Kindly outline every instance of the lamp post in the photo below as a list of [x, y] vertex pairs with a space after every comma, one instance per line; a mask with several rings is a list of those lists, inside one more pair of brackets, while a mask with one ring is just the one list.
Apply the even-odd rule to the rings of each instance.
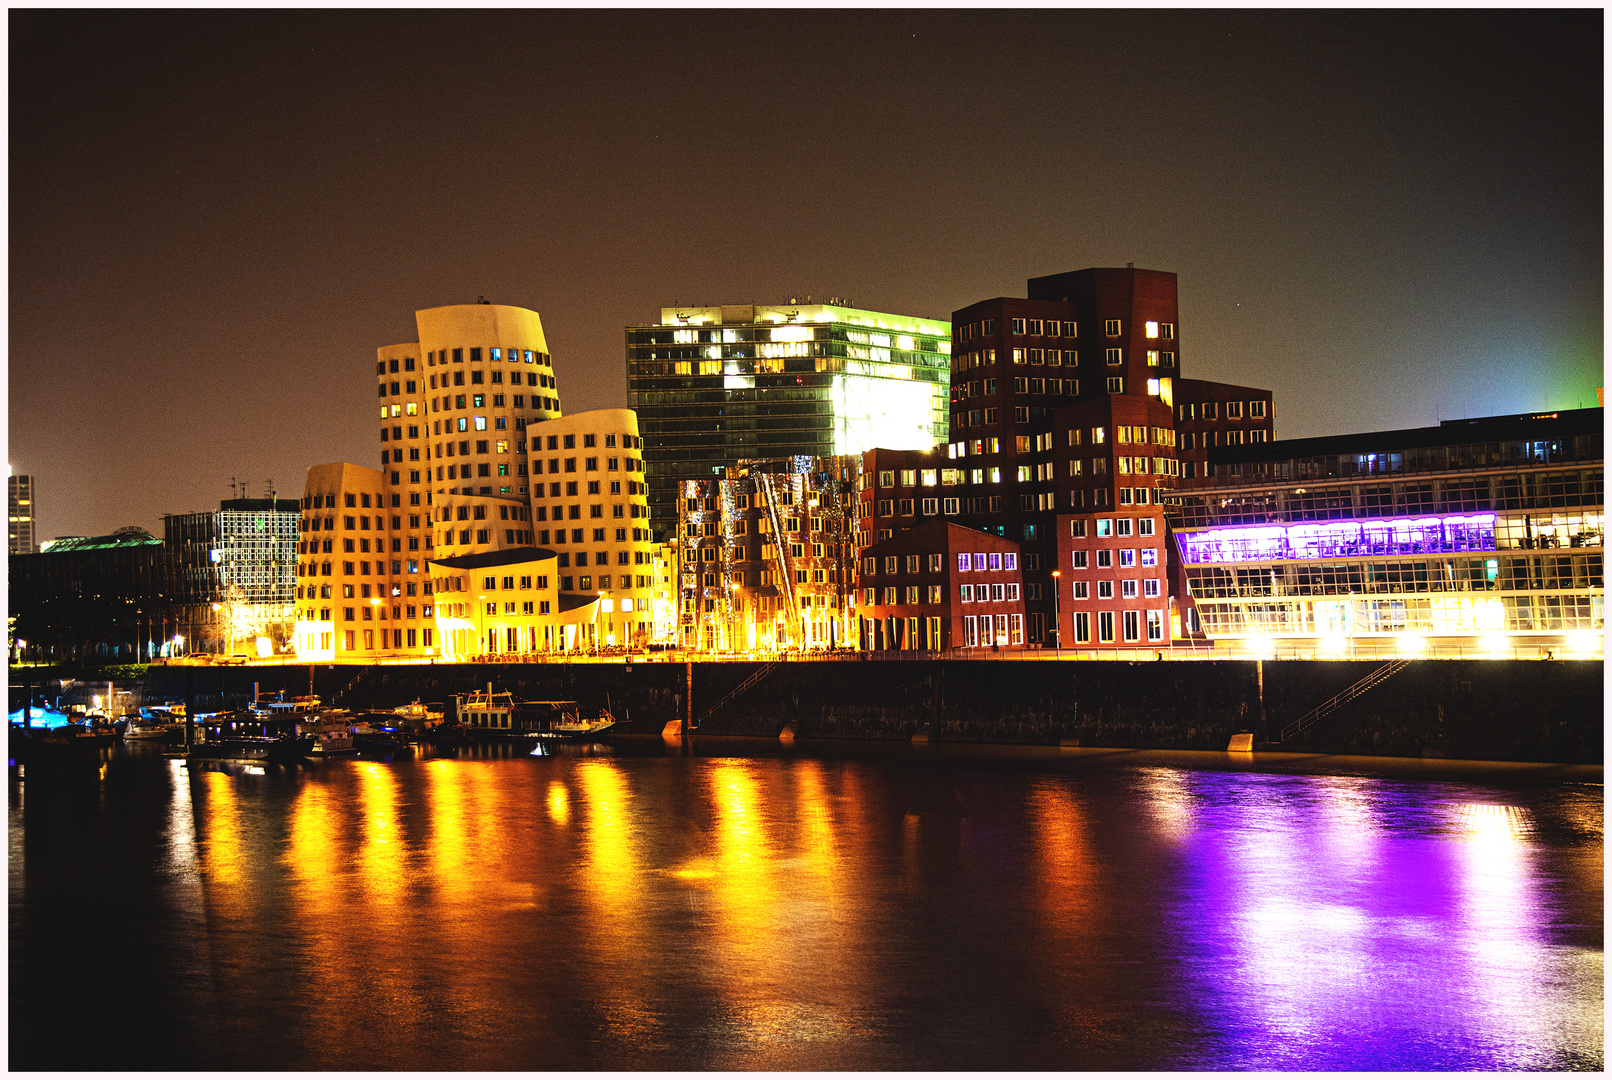
[[1061, 652], [1061, 571], [1055, 569], [1052, 573], [1054, 597], [1054, 617], [1053, 636], [1055, 648], [1055, 659], [1060, 659]]

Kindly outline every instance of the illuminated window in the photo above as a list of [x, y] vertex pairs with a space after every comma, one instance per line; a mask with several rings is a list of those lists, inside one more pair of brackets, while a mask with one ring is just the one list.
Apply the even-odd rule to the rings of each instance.
[[1147, 321], [1145, 324], [1145, 335], [1148, 339], [1160, 337], [1160, 324], [1156, 321]]

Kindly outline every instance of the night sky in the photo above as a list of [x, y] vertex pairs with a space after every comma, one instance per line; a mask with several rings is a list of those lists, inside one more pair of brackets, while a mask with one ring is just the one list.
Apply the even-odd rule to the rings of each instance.
[[40, 539], [140, 524], [160, 535], [162, 514], [215, 507], [234, 479], [299, 497], [307, 467], [337, 459], [372, 465], [375, 348], [415, 340], [414, 309], [486, 298], [541, 312], [567, 412], [626, 404], [623, 327], [656, 319], [661, 305], [845, 297], [862, 307], [935, 317], [989, 296], [1023, 296], [1028, 277], [1125, 262], [1179, 274], [1182, 374], [1272, 388], [1278, 438], [1423, 425], [1457, 417], [1593, 405], [1603, 378], [1603, 13], [1567, 12], [1083, 11], [124, 12], [10, 11], [9, 462], [37, 479]]

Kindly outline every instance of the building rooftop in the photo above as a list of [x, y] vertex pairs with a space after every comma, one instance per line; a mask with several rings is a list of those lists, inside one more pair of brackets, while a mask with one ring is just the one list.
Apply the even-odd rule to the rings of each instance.
[[161, 545], [163, 541], [147, 533], [141, 532], [121, 532], [109, 535], [93, 537], [59, 537], [39, 545], [41, 553], [61, 553], [65, 552]]
[[1604, 433], [1604, 411], [1602, 407], [1444, 421], [1439, 426], [1274, 441], [1269, 443], [1211, 448], [1208, 461], [1217, 466], [1304, 459], [1339, 455], [1380, 454], [1431, 447], [1526, 440], [1549, 440]]
[[659, 326], [679, 326], [808, 323], [837, 323], [945, 337], [949, 339], [951, 328], [949, 321], [852, 308], [846, 304], [791, 304], [703, 305], [678, 306], [662, 308]]

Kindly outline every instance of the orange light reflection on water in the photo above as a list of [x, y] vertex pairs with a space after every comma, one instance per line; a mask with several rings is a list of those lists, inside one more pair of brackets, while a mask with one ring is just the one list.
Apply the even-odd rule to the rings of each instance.
[[396, 903], [406, 888], [404, 873], [404, 838], [398, 813], [397, 783], [388, 767], [374, 762], [362, 762], [357, 765], [359, 799], [362, 824], [358, 863], [359, 878], [371, 901], [389, 906]]
[[205, 833], [202, 848], [203, 868], [211, 884], [224, 886], [240, 886], [244, 876], [244, 864], [241, 851], [240, 812], [231, 777], [222, 772], [208, 771], [203, 774], [203, 784], [205, 815]]

